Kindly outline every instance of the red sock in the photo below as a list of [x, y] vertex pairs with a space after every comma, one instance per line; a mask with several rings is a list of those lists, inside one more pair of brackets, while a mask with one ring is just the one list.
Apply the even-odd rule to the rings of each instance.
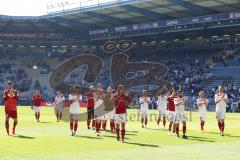
[[73, 122], [71, 120], [70, 124], [70, 128], [72, 132], [73, 130]]
[[99, 131], [101, 127], [102, 126], [102, 122], [99, 122]]
[[92, 128], [96, 127], [95, 126], [95, 120], [92, 120]]
[[6, 130], [8, 135], [9, 135], [9, 122], [7, 120], [5, 123]]
[[183, 128], [183, 133], [185, 136], [186, 132], [186, 125], [184, 125]]
[[95, 126], [97, 134], [98, 132], [99, 134], [100, 127], [100, 123], [98, 122], [96, 122]]
[[40, 112], [38, 112], [38, 116], [37, 118], [39, 121], [40, 117]]
[[104, 121], [102, 127], [104, 131], [106, 131], [106, 127], [107, 123], [108, 122]]
[[160, 118], [158, 118], [157, 121], [157, 125], [161, 124], [160, 123]]
[[166, 122], [166, 117], [163, 117], [163, 125], [165, 128]]
[[119, 133], [120, 131], [118, 127], [116, 130], [117, 137], [118, 141], [120, 137]]
[[110, 128], [112, 132], [114, 129], [114, 122], [111, 121], [110, 124]]
[[145, 117], [145, 125], [147, 125], [148, 121], [147, 117], [146, 119]]
[[176, 131], [176, 125], [177, 124], [173, 123], [173, 133], [177, 132]]
[[204, 130], [204, 121], [201, 121], [200, 126], [201, 126], [201, 130]]
[[141, 122], [143, 125], [144, 121], [144, 118], [141, 118]]
[[61, 121], [62, 117], [62, 113], [60, 113], [59, 118]]
[[179, 135], [179, 124], [175, 124], [175, 130], [177, 135]]
[[172, 123], [170, 121], [169, 128], [169, 133], [172, 129]]
[[90, 125], [90, 120], [87, 120], [87, 126], [89, 129]]
[[76, 133], [78, 126], [78, 122], [75, 122], [74, 127], [74, 132]]
[[218, 125], [220, 132], [222, 128], [222, 126], [221, 122], [218, 122]]
[[121, 135], [122, 141], [124, 138], [125, 134], [125, 130], [123, 128], [121, 131]]
[[13, 129], [14, 131], [16, 127], [18, 122], [16, 121], [14, 121], [13, 125]]
[[223, 122], [222, 121], [221, 128], [222, 126], [221, 131], [224, 132], [225, 123]]

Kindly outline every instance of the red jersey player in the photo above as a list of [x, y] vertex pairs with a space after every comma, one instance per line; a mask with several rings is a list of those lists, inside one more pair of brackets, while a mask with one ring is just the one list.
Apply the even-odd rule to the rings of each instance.
[[92, 120], [92, 127], [94, 130], [95, 126], [94, 114], [95, 98], [94, 93], [96, 89], [95, 90], [94, 86], [91, 85], [90, 88], [89, 93], [87, 93], [87, 128], [90, 129], [90, 124]]
[[3, 96], [3, 97], [5, 104], [5, 112], [6, 116], [5, 125], [8, 136], [9, 134], [9, 119], [12, 118], [13, 118], [14, 121], [12, 131], [13, 136], [15, 133], [15, 129], [17, 125], [18, 120], [17, 117], [17, 102], [19, 99], [19, 95], [17, 91], [13, 88], [13, 82], [9, 81], [8, 84], [8, 89], [5, 90]]
[[169, 135], [173, 134], [171, 133], [175, 134], [175, 122], [174, 124], [175, 117], [174, 119], [175, 111], [174, 98], [176, 98], [176, 92], [173, 88], [170, 93], [170, 96], [168, 96], [168, 103], [167, 107], [168, 105], [169, 117], [169, 122], [170, 120], [169, 127]]
[[117, 139], [119, 142], [120, 138], [120, 123], [121, 125], [121, 140], [123, 144], [124, 142], [125, 130], [126, 116], [126, 111], [128, 104], [132, 103], [131, 102], [131, 98], [124, 92], [124, 85], [119, 85], [117, 88], [117, 92], [114, 96], [115, 106], [115, 117], [116, 129]]
[[33, 109], [35, 113], [35, 117], [37, 121], [37, 122], [41, 122], [39, 121], [40, 115], [40, 108], [42, 100], [42, 98], [39, 90], [37, 90], [36, 89], [35, 94], [32, 99], [34, 107], [33, 105]]

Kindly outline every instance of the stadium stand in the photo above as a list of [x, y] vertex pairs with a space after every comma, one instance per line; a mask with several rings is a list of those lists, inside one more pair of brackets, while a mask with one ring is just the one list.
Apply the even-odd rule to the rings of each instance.
[[[212, 3], [212, 1], [189, 1], [187, 7], [176, 1], [159, 1], [137, 0], [127, 0], [122, 3], [116, 1], [98, 6], [93, 6], [56, 12], [46, 15], [34, 17], [23, 17], [0, 15], [0, 90], [2, 94], [8, 80], [14, 81], [17, 89], [21, 91], [21, 103], [31, 104], [31, 97], [35, 89], [40, 89], [45, 101], [51, 101], [57, 89], [61, 89], [67, 94], [71, 85], [78, 85], [84, 95], [89, 86], [93, 84], [102, 83], [104, 87], [110, 86], [114, 87], [119, 83], [125, 84], [127, 89], [136, 97], [145, 89], [150, 90], [153, 96], [163, 85], [170, 85], [176, 88], [181, 88], [193, 106], [199, 91], [204, 90], [213, 105], [213, 96], [218, 85], [223, 84], [232, 102], [239, 102], [240, 88], [240, 77], [239, 73], [240, 59], [240, 32], [239, 28], [240, 20], [239, 1], [229, 1], [227, 6], [223, 2], [218, 5], [214, 3], [207, 7], [203, 3]], [[107, 8], [112, 8], [107, 12], [99, 13]], [[160, 13], [163, 9], [167, 13]], [[193, 8], [197, 9], [196, 13]]]

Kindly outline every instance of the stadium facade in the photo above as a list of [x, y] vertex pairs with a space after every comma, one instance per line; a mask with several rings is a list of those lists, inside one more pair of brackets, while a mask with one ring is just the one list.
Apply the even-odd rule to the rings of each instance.
[[90, 85], [101, 82], [105, 86], [115, 86], [119, 83], [125, 84], [132, 93], [133, 97], [137, 98], [142, 89], [147, 89], [154, 95], [158, 89], [167, 84], [177, 88], [181, 87], [188, 96], [192, 107], [200, 90], [204, 90], [209, 98], [212, 99], [218, 85], [223, 84], [228, 92], [230, 99], [230, 108], [234, 111], [238, 109], [240, 78], [239, 70], [240, 62], [239, 50], [240, 42], [240, 4], [239, 0], [225, 1], [221, 0], [124, 0], [65, 10], [51, 12], [47, 15], [35, 17], [21, 17], [0, 15], [0, 30], [1, 78], [1, 94], [6, 86], [8, 80], [13, 80], [22, 95], [21, 104], [31, 104], [31, 97], [35, 89], [40, 89], [46, 101], [50, 102], [57, 89], [68, 91], [69, 85], [76, 84], [85, 92]]

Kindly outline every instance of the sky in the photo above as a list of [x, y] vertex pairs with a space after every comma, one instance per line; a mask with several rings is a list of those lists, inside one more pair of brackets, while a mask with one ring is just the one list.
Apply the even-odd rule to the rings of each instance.
[[49, 12], [51, 12], [63, 10], [63, 8], [62, 4], [66, 5], [65, 6], [64, 9], [67, 9], [76, 8], [80, 6], [96, 5], [98, 2], [103, 3], [113, 1], [115, 0], [0, 0], [0, 15], [20, 16], [34, 16], [45, 15]]

